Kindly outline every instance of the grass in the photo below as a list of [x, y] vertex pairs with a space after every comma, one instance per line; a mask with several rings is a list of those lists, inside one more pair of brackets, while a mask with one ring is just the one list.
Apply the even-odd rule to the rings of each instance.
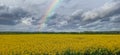
[[101, 34], [103, 35], [98, 34], [94, 35], [86, 34], [73, 34], [75, 35], [71, 34], [23, 34], [19, 35], [17, 34], [11, 35], [13, 34], [6, 35], [8, 34], [2, 34], [4, 35], [0, 35], [0, 55], [120, 55], [120, 43], [119, 38], [120, 40], [120, 35], [115, 35], [110, 34], [108, 35], [103, 34], [105, 35]]

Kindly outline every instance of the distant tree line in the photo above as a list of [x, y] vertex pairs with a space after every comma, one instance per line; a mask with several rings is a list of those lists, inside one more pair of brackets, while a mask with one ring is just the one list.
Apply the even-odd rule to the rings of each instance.
[[83, 32], [0, 32], [0, 34], [120, 34], [120, 31], [85, 31]]

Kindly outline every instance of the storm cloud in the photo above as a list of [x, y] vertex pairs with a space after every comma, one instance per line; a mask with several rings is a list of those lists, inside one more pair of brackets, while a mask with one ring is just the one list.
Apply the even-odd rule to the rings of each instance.
[[20, 22], [21, 18], [30, 16], [29, 12], [26, 11], [18, 7], [13, 7], [15, 8], [8, 7], [4, 5], [0, 5], [0, 24], [5, 25], [14, 25]]
[[[51, 24], [50, 26], [52, 30], [57, 29], [57, 30], [61, 30], [62, 28], [62, 30], [75, 31], [83, 31], [81, 30], [86, 31], [114, 31], [118, 30], [116, 31], [120, 30], [120, 25], [119, 27], [120, 21], [120, 10], [119, 12], [120, 8], [120, 1], [118, 0], [112, 0], [106, 3], [102, 6], [98, 8], [90, 9], [92, 10], [85, 11], [81, 9], [75, 11], [69, 16], [60, 16], [59, 18], [58, 14], [56, 19], [52, 19], [53, 21], [51, 23], [55, 21], [57, 22], [53, 23], [53, 27]], [[61, 19], [62, 21], [59, 20]], [[54, 15], [53, 17], [55, 17]], [[61, 24], [62, 23], [64, 24]]]
[[[101, 0], [94, 0], [86, 2], [86, 0], [68, 0], [62, 1], [58, 8], [55, 9], [51, 15], [52, 16], [49, 16], [47, 21], [43, 24], [42, 23], [42, 27], [43, 25], [42, 30], [39, 23], [41, 19], [41, 18], [45, 13], [48, 7], [49, 7], [52, 0], [34, 0], [36, 1], [28, 0], [19, 0], [15, 1], [11, 0], [9, 1], [5, 0], [1, 0], [0, 3], [0, 30], [3, 31], [53, 31], [57, 32], [58, 31], [67, 31], [65, 32], [74, 31], [78, 32], [83, 31], [116, 31], [120, 30], [120, 10], [120, 1], [118, 0], [113, 0], [107, 1], [109, 0], [104, 0], [104, 2]], [[100, 3], [97, 3], [98, 2]]]

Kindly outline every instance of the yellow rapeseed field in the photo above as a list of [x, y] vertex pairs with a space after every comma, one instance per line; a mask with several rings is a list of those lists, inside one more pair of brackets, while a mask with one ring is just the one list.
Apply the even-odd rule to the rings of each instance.
[[87, 34], [89, 35], [81, 34], [72, 34], [74, 35], [70, 34], [21, 34], [17, 35], [19, 34], [16, 34], [12, 35], [0, 35], [0, 55], [73, 55], [71, 54], [76, 55], [90, 55], [90, 54], [94, 55], [98, 54], [98, 55], [102, 54], [100, 55], [105, 55], [109, 54], [108, 55], [112, 54], [115, 55], [119, 55], [120, 53], [120, 35], [99, 35], [101, 34], [97, 35], [98, 34], [94, 35], [91, 35]]

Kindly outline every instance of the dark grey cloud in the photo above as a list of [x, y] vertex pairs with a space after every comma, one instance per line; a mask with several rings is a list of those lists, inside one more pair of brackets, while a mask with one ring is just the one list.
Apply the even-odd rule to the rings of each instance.
[[1, 5], [0, 8], [0, 24], [3, 25], [13, 25], [18, 24], [20, 20], [24, 17], [26, 17], [30, 16], [29, 12], [26, 11], [18, 7], [13, 7], [13, 8], [5, 6], [6, 5]]

